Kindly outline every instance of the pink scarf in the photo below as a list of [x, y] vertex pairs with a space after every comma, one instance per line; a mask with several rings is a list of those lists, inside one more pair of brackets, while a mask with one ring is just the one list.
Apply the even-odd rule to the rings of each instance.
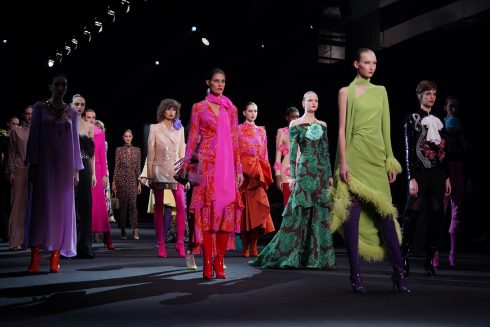
[[210, 93], [209, 93], [206, 98], [209, 102], [219, 105], [223, 108], [225, 108], [228, 112], [233, 106], [233, 104], [230, 99], [223, 95], [221, 95], [218, 97]]

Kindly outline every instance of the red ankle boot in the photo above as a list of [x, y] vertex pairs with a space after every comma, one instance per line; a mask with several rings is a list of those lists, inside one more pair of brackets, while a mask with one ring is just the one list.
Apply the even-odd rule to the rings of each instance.
[[217, 233], [216, 238], [216, 250], [217, 254], [214, 260], [214, 268], [216, 276], [216, 278], [221, 279], [226, 279], [226, 275], [224, 271], [224, 259], [226, 252], [229, 237], [229, 233], [221, 231]]
[[53, 250], [50, 260], [50, 271], [54, 273], [58, 273], [60, 270], [59, 260], [60, 258], [60, 250]]
[[105, 247], [109, 250], [116, 250], [115, 246], [113, 245], [110, 232], [104, 232], [104, 243]]
[[224, 258], [219, 256], [216, 256], [214, 259], [214, 264], [213, 262], [214, 269], [216, 276], [217, 279], [226, 279], [226, 275], [224, 271]]
[[211, 234], [207, 231], [206, 230], [203, 234], [203, 243], [202, 247], [203, 253], [203, 278], [208, 279], [212, 279], [213, 277], [213, 272], [212, 251], [212, 239]]
[[40, 261], [41, 259], [40, 254], [40, 250], [38, 246], [35, 246], [31, 247], [31, 262], [29, 266], [27, 271], [30, 273], [34, 273], [39, 272], [40, 268]]

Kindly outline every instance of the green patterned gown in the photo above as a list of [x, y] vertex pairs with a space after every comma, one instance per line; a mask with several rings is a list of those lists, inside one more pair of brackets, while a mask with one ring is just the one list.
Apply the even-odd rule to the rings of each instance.
[[[335, 256], [332, 235], [330, 228], [330, 214], [329, 209], [330, 201], [328, 191], [329, 186], [328, 180], [331, 175], [330, 157], [328, 147], [327, 128], [319, 123], [297, 125], [290, 128], [290, 142], [291, 146], [290, 161], [290, 177], [296, 179], [296, 183], [283, 213], [283, 219], [281, 227], [272, 240], [250, 264], [264, 268], [281, 268], [290, 269], [297, 268], [330, 269], [335, 265]], [[298, 146], [301, 153], [297, 167], [297, 173], [295, 160], [297, 156]], [[310, 133], [306, 134], [311, 129]]]

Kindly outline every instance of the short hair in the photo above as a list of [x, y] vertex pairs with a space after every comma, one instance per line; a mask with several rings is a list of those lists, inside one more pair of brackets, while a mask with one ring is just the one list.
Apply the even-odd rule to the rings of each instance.
[[422, 93], [427, 92], [425, 91], [433, 90], [437, 91], [437, 84], [433, 81], [427, 80], [423, 80], [419, 82], [416, 88], [416, 93], [417, 97], [421, 102], [422, 96], [421, 98]]
[[124, 136], [125, 133], [128, 132], [132, 135], [133, 135], [133, 133], [131, 129], [125, 129], [123, 132], [122, 136]]
[[95, 122], [95, 126], [96, 125], [103, 131], [105, 131], [105, 124], [100, 120], [95, 120], [94, 124]]
[[76, 95], [75, 93], [72, 97], [71, 103], [72, 102], [73, 102], [75, 98], [80, 97], [84, 99], [85, 100], [86, 100], [84, 96], [78, 93]]
[[163, 99], [160, 103], [157, 109], [157, 122], [162, 122], [165, 118], [164, 114], [165, 110], [170, 109], [172, 108], [176, 110], [176, 115], [174, 119], [174, 121], [180, 118], [180, 113], [181, 105], [177, 100], [168, 98], [169, 99]]
[[213, 75], [220, 74], [224, 74], [222, 75], [226, 76], [225, 72], [222, 69], [218, 68], [214, 68], [209, 71], [207, 80], [213, 80], [211, 79], [215, 76]]
[[290, 115], [289, 114], [293, 113], [294, 112], [298, 112], [299, 114], [299, 109], [293, 106], [294, 107], [290, 107], [286, 109], [286, 117]]
[[92, 109], [84, 109], [86, 110], [82, 113], [82, 117], [85, 117], [88, 112], [93, 112], [95, 115], [95, 111]]
[[244, 106], [243, 109], [243, 111], [246, 111], [247, 107], [253, 105], [257, 107], [258, 108], [257, 104], [251, 101], [247, 101]]
[[361, 57], [362, 54], [366, 52], [370, 52], [374, 53], [374, 51], [368, 48], [359, 48], [356, 52], [355, 54], [354, 61], [360, 61]]

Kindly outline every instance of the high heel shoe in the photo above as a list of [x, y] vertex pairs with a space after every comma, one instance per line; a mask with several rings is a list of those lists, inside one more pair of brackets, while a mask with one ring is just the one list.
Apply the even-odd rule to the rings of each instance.
[[168, 257], [167, 256], [166, 250], [165, 243], [161, 244], [158, 244], [158, 256], [164, 258]]
[[223, 263], [224, 259], [223, 257], [216, 256], [214, 259], [214, 269], [216, 276], [217, 279], [226, 279], [226, 275], [224, 271]]
[[434, 276], [436, 275], [435, 270], [433, 264], [433, 259], [429, 258], [426, 258], [424, 265], [425, 272], [426, 276]]
[[403, 272], [405, 277], [409, 277], [410, 267], [409, 261], [409, 257], [407, 256], [406, 255], [403, 259]]
[[352, 285], [352, 286], [354, 293], [362, 294], [366, 294], [367, 292], [367, 291], [363, 285], [362, 280], [360, 274], [354, 274], [356, 275], [351, 275], [350, 278]]
[[183, 258], [186, 257], [185, 246], [184, 248], [184, 243], [176, 243], [175, 248], [175, 249], [177, 252], [179, 256], [179, 257]]
[[59, 260], [60, 258], [60, 250], [53, 250], [51, 255], [50, 262], [50, 271], [54, 273], [58, 273], [60, 270]]
[[109, 250], [116, 250], [115, 246], [113, 245], [110, 232], [104, 232], [103, 235], [104, 246]]
[[138, 231], [138, 229], [133, 229], [133, 238], [134, 240], [138, 240], [140, 239]]
[[188, 251], [186, 257], [186, 262], [188, 271], [189, 270], [197, 270], [197, 266], [194, 259], [194, 254], [192, 252]]
[[454, 252], [450, 252], [448, 257], [449, 267], [452, 268], [456, 268], [456, 261]]
[[440, 268], [439, 267], [439, 254], [437, 250], [434, 254], [432, 262], [433, 267], [436, 269]]
[[35, 246], [33, 247], [31, 247], [31, 262], [29, 266], [27, 271], [30, 273], [35, 273], [39, 272], [40, 268], [40, 262], [41, 258], [40, 255], [40, 251], [39, 247]]
[[393, 272], [391, 277], [393, 284], [393, 291], [397, 290], [398, 292], [407, 294], [411, 293], [411, 291], [407, 285], [406, 282], [405, 276], [403, 271], [399, 272]]

